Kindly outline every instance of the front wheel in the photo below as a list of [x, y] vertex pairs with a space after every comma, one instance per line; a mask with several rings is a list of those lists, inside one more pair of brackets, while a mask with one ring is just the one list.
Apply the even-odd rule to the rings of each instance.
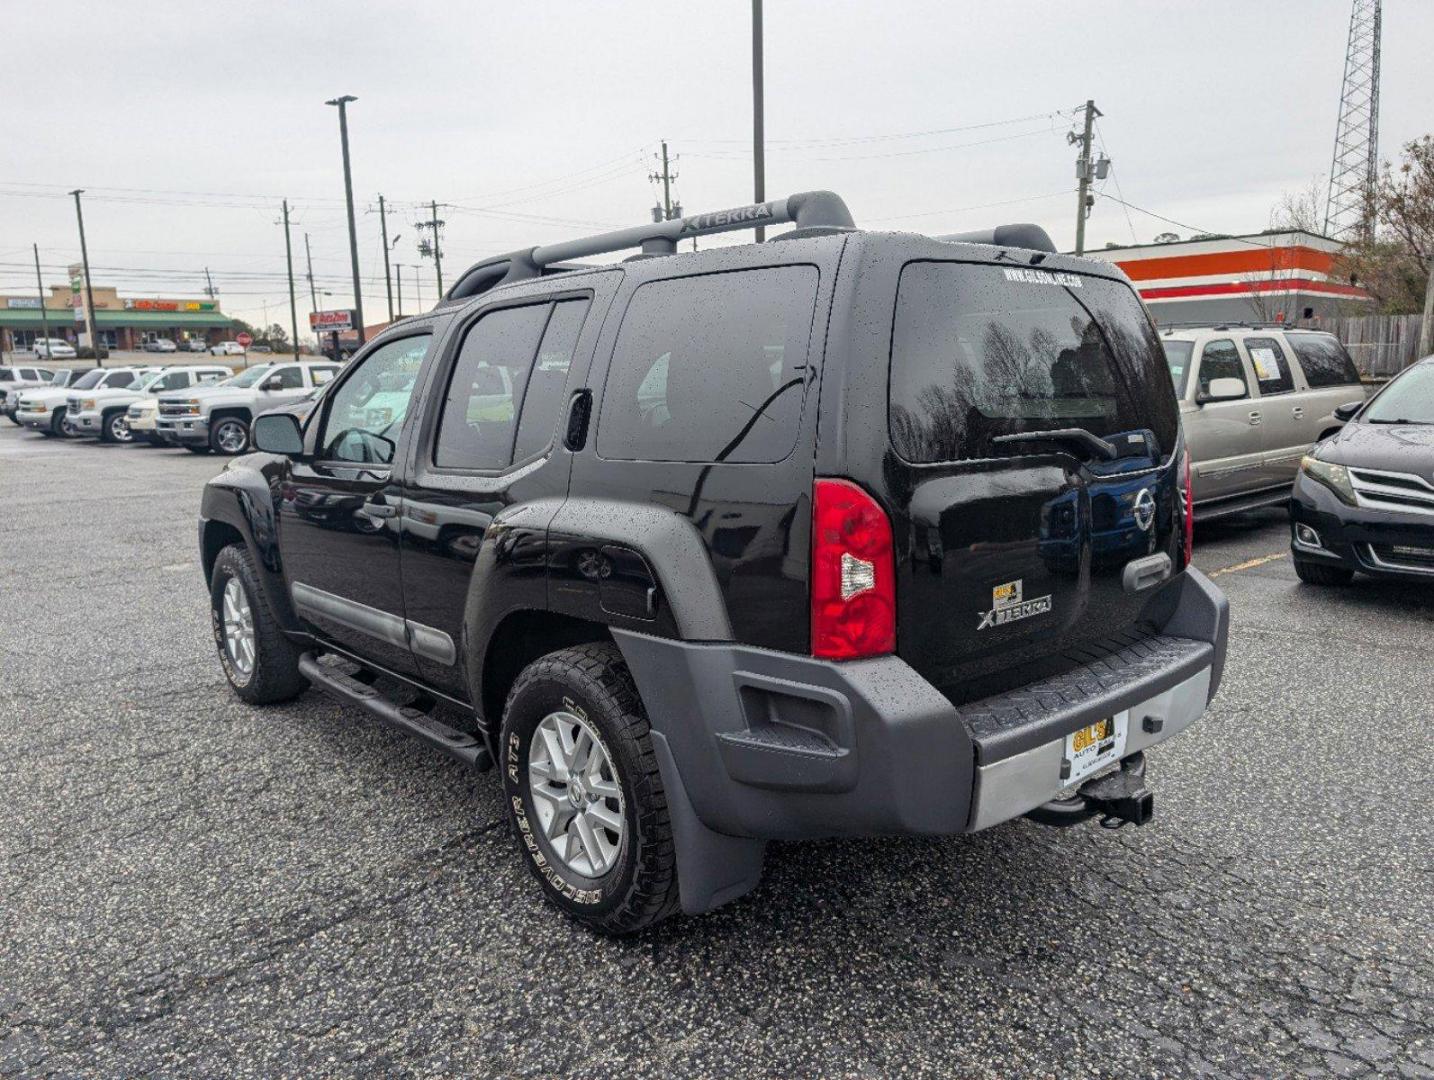
[[53, 410], [50, 422], [50, 434], [59, 437], [69, 437], [71, 432], [65, 418], [66, 409], [61, 407]]
[[102, 439], [109, 442], [120, 443], [130, 443], [134, 437], [129, 428], [125, 414], [121, 412], [117, 412], [104, 419], [102, 429]]
[[1305, 583], [1320, 586], [1341, 586], [1350, 584], [1354, 576], [1354, 572], [1344, 567], [1312, 562], [1295, 558], [1294, 565], [1297, 576]]
[[666, 800], [641, 701], [619, 650], [609, 642], [562, 649], [535, 660], [517, 678], [506, 703], [500, 745], [506, 808], [525, 860], [549, 901], [580, 922], [607, 934], [638, 932], [676, 912], [679, 903], [675, 850]]
[[238, 417], [225, 417], [211, 425], [209, 445], [216, 452], [228, 455], [238, 455], [248, 448], [249, 436], [248, 424]]
[[285, 636], [269, 606], [248, 550], [241, 544], [233, 544], [220, 551], [211, 578], [211, 629], [227, 679], [238, 696], [252, 704], [268, 704], [290, 700], [309, 686], [297, 667], [301, 651]]

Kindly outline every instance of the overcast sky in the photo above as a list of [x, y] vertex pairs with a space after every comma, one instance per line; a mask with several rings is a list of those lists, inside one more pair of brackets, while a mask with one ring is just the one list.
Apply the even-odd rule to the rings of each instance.
[[[310, 235], [322, 306], [348, 307], [351, 295], [336, 110], [323, 101], [348, 92], [361, 264], [368, 322], [385, 315], [377, 194], [397, 204], [390, 225], [410, 312], [417, 272], [425, 307], [435, 300], [434, 266], [415, 251], [417, 205], [436, 198], [446, 223], [444, 277], [489, 254], [646, 220], [655, 199], [653, 155], [664, 137], [677, 157], [677, 192], [687, 213], [751, 201], [750, 7], [747, 1], [555, 3], [234, 2], [222, 5], [71, 0], [66, 5], [8, 5], [0, 92], [0, 293], [34, 287], [29, 244], [38, 241], [48, 283], [80, 255], [70, 188], [84, 187], [87, 239], [95, 280], [131, 295], [199, 295], [207, 265], [229, 314], [288, 323], [280, 197], [293, 203], [297, 272], [303, 273], [303, 234]], [[1200, 230], [1231, 232], [1263, 229], [1282, 194], [1324, 179], [1330, 164], [1350, 6], [1348, 0], [930, 3], [766, 0], [767, 194], [831, 187], [845, 197], [859, 225], [940, 233], [1026, 219], [1044, 225], [1063, 249], [1074, 244], [1074, 150], [1065, 143], [1076, 107], [1093, 97], [1105, 115], [1098, 132], [1116, 167], [1104, 191]], [[1434, 2], [1389, 0], [1384, 13], [1381, 156], [1434, 128]], [[1190, 231], [1101, 199], [1089, 224], [1088, 244], [1150, 242], [1158, 231]], [[307, 325], [308, 289], [300, 280], [300, 322]]]

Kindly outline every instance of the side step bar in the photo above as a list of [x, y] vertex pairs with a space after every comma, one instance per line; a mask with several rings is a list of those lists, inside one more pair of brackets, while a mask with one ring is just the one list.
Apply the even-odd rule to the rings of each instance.
[[395, 704], [374, 687], [360, 679], [320, 663], [314, 653], [306, 652], [299, 659], [299, 671], [314, 685], [342, 702], [360, 707], [384, 722], [426, 742], [480, 771], [491, 769], [493, 762], [487, 748], [475, 737], [448, 726], [421, 709]]

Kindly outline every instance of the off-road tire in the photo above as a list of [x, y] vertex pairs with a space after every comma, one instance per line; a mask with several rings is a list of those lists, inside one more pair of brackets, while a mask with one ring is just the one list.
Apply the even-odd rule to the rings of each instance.
[[[235, 543], [223, 548], [216, 559], [211, 578], [211, 627], [218, 653], [227, 678], [235, 693], [246, 702], [257, 705], [272, 704], [290, 700], [304, 691], [310, 684], [299, 672], [298, 662], [301, 652], [283, 633], [269, 605], [250, 554], [244, 545]], [[255, 658], [253, 670], [246, 675], [233, 664], [225, 648], [221, 610], [225, 585], [232, 578], [237, 578], [246, 596], [253, 619]]]
[[[211, 423], [208, 445], [215, 453], [227, 456], [236, 456], [245, 452], [250, 449], [249, 424], [236, 416], [227, 416]], [[219, 435], [228, 425], [238, 424], [244, 432], [244, 443], [240, 450], [231, 452], [222, 448], [219, 442]]]
[[1342, 586], [1350, 584], [1354, 576], [1354, 572], [1346, 567], [1323, 564], [1296, 558], [1293, 563], [1297, 575], [1302, 582], [1318, 586]]
[[[524, 860], [550, 902], [581, 923], [606, 934], [621, 935], [639, 932], [679, 910], [676, 856], [667, 803], [649, 733], [649, 723], [633, 681], [619, 650], [612, 643], [594, 643], [551, 652], [528, 665], [514, 682], [505, 707], [499, 747], [505, 806]], [[566, 868], [540, 830], [529, 785], [528, 756], [534, 730], [544, 717], [559, 709], [579, 716], [597, 732], [623, 792], [625, 828], [621, 851], [613, 868], [598, 879], [586, 878]]]

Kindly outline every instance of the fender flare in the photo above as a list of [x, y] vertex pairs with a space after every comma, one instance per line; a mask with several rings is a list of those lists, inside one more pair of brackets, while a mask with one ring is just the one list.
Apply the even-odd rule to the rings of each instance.
[[245, 467], [230, 468], [207, 483], [202, 496], [199, 526], [200, 553], [207, 579], [211, 564], [211, 537], [215, 522], [230, 527], [239, 534], [254, 560], [260, 582], [270, 606], [285, 632], [308, 634], [307, 630], [295, 612], [284, 579], [278, 543], [278, 521], [273, 499], [279, 465], [270, 461], [259, 468]]

